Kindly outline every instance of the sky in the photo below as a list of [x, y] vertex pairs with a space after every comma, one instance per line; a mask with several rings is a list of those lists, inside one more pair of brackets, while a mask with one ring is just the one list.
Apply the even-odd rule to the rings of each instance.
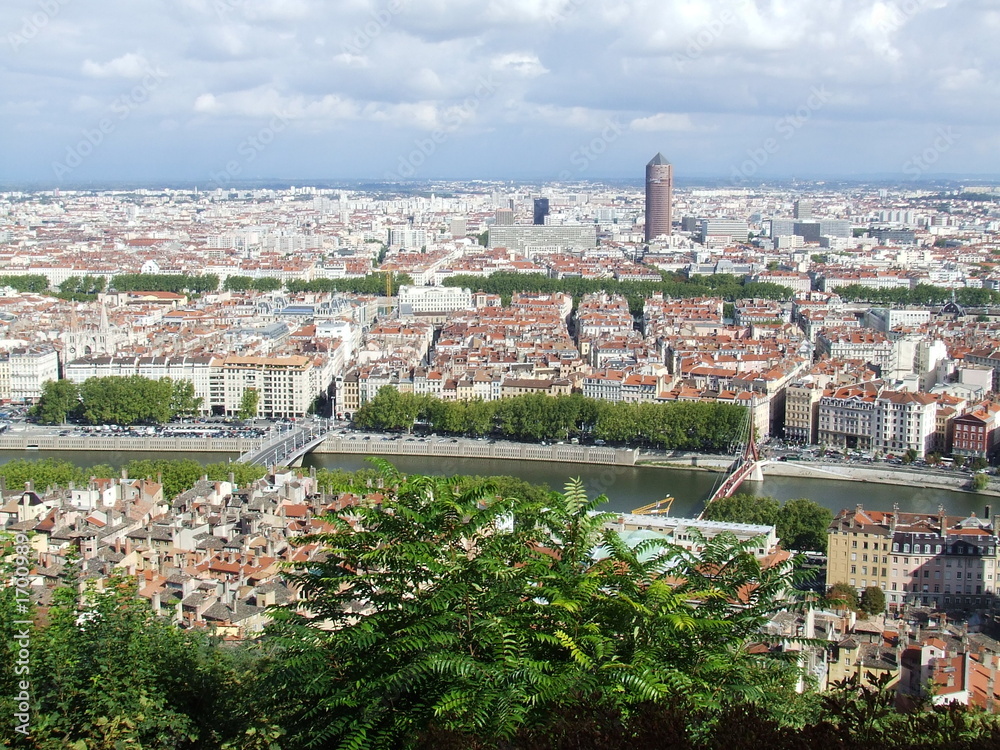
[[957, 175], [1000, 175], [1000, 3], [992, 0], [106, 0], [5, 0], [0, 9], [0, 182], [70, 186], [103, 181], [188, 181], [208, 189], [258, 179], [317, 180], [354, 179], [395, 180], [454, 179], [564, 180], [641, 179], [645, 163], [659, 151], [675, 166], [675, 179], [704, 178], [738, 186], [770, 179], [876, 176], [901, 182]]

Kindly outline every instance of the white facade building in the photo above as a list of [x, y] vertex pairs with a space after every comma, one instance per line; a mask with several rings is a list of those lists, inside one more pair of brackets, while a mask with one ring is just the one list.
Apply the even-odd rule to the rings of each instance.
[[48, 381], [54, 381], [59, 379], [58, 356], [54, 348], [47, 346], [38, 346], [15, 349], [10, 352], [9, 360], [10, 366], [11, 400], [18, 403], [34, 403], [40, 398], [43, 384]]
[[455, 287], [423, 287], [404, 285], [399, 288], [399, 311], [401, 316], [414, 315], [420, 313], [442, 313], [473, 308], [471, 291], [467, 288], [463, 289]]

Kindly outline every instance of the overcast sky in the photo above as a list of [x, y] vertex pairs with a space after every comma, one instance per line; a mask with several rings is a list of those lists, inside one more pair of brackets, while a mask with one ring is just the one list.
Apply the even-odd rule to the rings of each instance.
[[641, 178], [645, 162], [660, 150], [675, 166], [675, 174], [744, 183], [768, 178], [873, 175], [907, 180], [944, 174], [1000, 174], [999, 3], [992, 0], [176, 0], [5, 0], [0, 10], [0, 97], [5, 131], [0, 143], [0, 180], [74, 184], [89, 180], [189, 180], [208, 186], [261, 178], [471, 178], [546, 179]]

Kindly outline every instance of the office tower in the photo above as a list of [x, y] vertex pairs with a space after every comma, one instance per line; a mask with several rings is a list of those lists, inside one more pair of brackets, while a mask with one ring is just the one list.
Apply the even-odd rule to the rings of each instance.
[[455, 217], [450, 220], [450, 232], [453, 238], [459, 238], [467, 236], [467, 219], [463, 217]]
[[508, 226], [514, 224], [514, 211], [510, 208], [497, 208], [495, 214], [495, 226]]
[[533, 217], [533, 225], [545, 225], [545, 217], [549, 215], [549, 198], [534, 198]]
[[646, 165], [645, 180], [645, 201], [646, 205], [645, 228], [645, 239], [647, 243], [662, 235], [670, 235], [672, 231], [672, 165], [665, 159], [661, 153], [657, 153], [655, 157]]
[[793, 218], [806, 221], [813, 219], [813, 202], [806, 200], [798, 200], [794, 202], [793, 213]]

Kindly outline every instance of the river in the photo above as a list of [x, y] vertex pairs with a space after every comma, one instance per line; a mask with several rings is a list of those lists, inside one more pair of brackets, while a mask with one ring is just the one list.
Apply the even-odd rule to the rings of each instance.
[[[580, 478], [591, 497], [601, 494], [608, 496], [608, 509], [626, 512], [670, 495], [675, 498], [670, 513], [675, 517], [697, 516], [721, 474], [691, 469], [612, 466], [566, 463], [398, 456], [388, 459], [403, 472], [414, 473], [489, 475], [512, 475], [536, 484], [546, 484], [554, 489], [561, 489], [570, 478]], [[740, 490], [783, 500], [805, 496], [836, 512], [859, 503], [870, 509], [890, 510], [896, 502], [902, 511], [935, 513], [942, 504], [948, 513], [957, 515], [982, 514], [986, 504], [1000, 505], [996, 497], [945, 489], [792, 477], [767, 477], [763, 483], [746, 482]], [[105, 464], [118, 468], [133, 459], [156, 458], [176, 459], [189, 458], [204, 463], [224, 462], [235, 456], [223, 453], [177, 453], [18, 451], [0, 451], [0, 464], [19, 458], [33, 460], [51, 457], [85, 466]], [[352, 470], [371, 467], [363, 456], [339, 454], [311, 454], [305, 457], [304, 467]]]

